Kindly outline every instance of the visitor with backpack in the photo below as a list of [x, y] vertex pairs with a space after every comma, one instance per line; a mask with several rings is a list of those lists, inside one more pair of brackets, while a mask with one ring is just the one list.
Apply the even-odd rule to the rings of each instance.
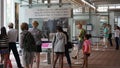
[[22, 48], [23, 52], [23, 64], [25, 64], [25, 66], [23, 67], [28, 68], [32, 68], [33, 61], [34, 53], [33, 52], [35, 44], [35, 41], [32, 35], [28, 30], [28, 24], [26, 23], [22, 23], [21, 25], [21, 29], [22, 31], [20, 35], [20, 47]]

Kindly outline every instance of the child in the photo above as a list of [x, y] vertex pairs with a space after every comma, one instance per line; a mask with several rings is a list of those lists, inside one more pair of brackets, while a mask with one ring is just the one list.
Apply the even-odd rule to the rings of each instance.
[[83, 49], [82, 47], [83, 51], [84, 57], [84, 61], [83, 66], [82, 68], [85, 68], [83, 67], [88, 68], [88, 57], [90, 56], [91, 50], [91, 41], [89, 40], [91, 37], [91, 35], [90, 34], [86, 34], [84, 37]]

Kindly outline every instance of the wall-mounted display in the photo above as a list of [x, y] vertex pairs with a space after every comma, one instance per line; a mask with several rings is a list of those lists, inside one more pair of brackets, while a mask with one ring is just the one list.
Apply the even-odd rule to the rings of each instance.
[[87, 31], [92, 31], [93, 29], [93, 25], [91, 24], [87, 24], [86, 27]]

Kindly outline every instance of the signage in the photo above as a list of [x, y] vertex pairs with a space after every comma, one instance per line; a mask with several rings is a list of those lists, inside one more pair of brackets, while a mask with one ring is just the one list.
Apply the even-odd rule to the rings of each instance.
[[71, 17], [71, 8], [42, 8], [44, 9], [38, 8], [29, 8], [31, 9], [27, 9], [26, 13], [29, 17], [30, 18], [63, 18], [68, 17], [66, 18]]

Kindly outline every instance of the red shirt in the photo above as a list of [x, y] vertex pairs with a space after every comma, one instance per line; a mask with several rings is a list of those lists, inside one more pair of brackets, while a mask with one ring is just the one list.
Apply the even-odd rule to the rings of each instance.
[[83, 44], [83, 53], [90, 53], [91, 51], [91, 41], [89, 40], [85, 40]]

